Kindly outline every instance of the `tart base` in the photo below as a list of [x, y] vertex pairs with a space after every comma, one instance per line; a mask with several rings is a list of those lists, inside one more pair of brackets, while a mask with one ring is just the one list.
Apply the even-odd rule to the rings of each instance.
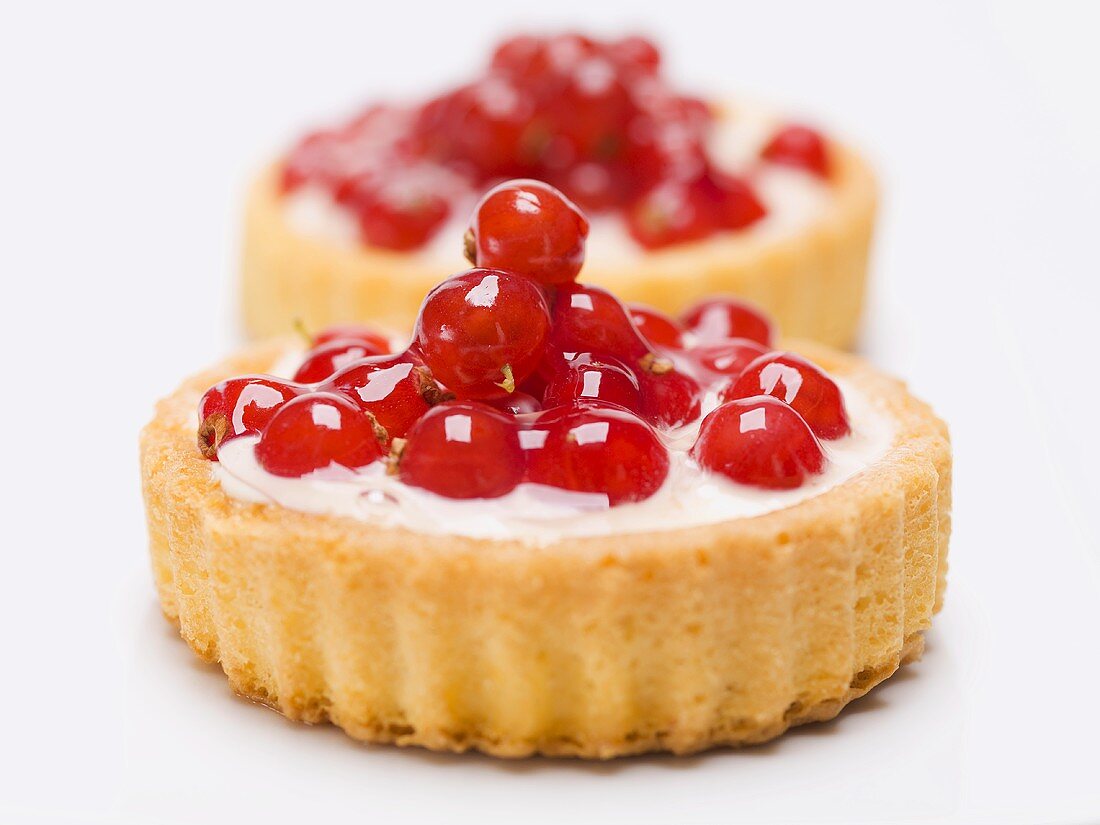
[[604, 758], [653, 751], [684, 753], [769, 740], [796, 724], [827, 719], [920, 654], [932, 614], [942, 602], [950, 518], [950, 451], [944, 426], [923, 403], [855, 358], [808, 345], [796, 349], [857, 385], [896, 421], [895, 443], [882, 459], [840, 486], [794, 506], [754, 518], [657, 533], [576, 539], [547, 545], [429, 535], [233, 500], [225, 495], [194, 445], [194, 409], [202, 390], [224, 376], [268, 370], [282, 347], [256, 348], [191, 380], [163, 402], [142, 436], [142, 470], [154, 574], [163, 610], [198, 656], [222, 666], [234, 690], [300, 721], [331, 721], [357, 739], [514, 757], [536, 754]]
[[[774, 320], [784, 335], [848, 348], [856, 339], [862, 307], [876, 204], [876, 185], [870, 167], [856, 154], [842, 145], [834, 145], [833, 198], [821, 214], [799, 231], [780, 236], [731, 233], [651, 252], [609, 266], [590, 259], [583, 271], [583, 281], [608, 288], [624, 301], [644, 303], [676, 315], [701, 299], [726, 293], [739, 295], [759, 305]], [[420, 254], [406, 254], [362, 246], [346, 246], [301, 234], [289, 226], [279, 185], [280, 167], [277, 163], [260, 175], [251, 188], [246, 208], [241, 269], [241, 296], [245, 331], [254, 338], [289, 333], [297, 319], [313, 330], [337, 323], [370, 321], [395, 330], [411, 329], [424, 295], [443, 278], [466, 267], [457, 237], [453, 266]]]

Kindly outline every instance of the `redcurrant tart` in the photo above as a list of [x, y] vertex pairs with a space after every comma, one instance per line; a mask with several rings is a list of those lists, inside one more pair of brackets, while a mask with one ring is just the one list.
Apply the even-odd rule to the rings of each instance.
[[790, 125], [777, 132], [762, 150], [761, 155], [766, 160], [803, 169], [823, 178], [828, 178], [830, 169], [829, 158], [826, 142], [820, 133], [806, 126]]
[[777, 399], [765, 395], [731, 401], [718, 407], [704, 419], [690, 455], [705, 469], [723, 475], [738, 483], [770, 489], [793, 489], [799, 487], [809, 478], [823, 471], [826, 461], [822, 447], [808, 425], [796, 411]]
[[790, 406], [800, 414], [817, 436], [823, 439], [835, 439], [850, 434], [850, 426], [842, 394], [836, 383], [814, 364], [789, 351], [764, 355], [749, 363], [738, 379], [721, 392], [722, 401], [764, 394], [777, 398]]
[[411, 430], [397, 460], [397, 474], [402, 482], [453, 499], [495, 498], [508, 494], [522, 481], [524, 474], [524, 455], [519, 443], [519, 427], [513, 418], [478, 402], [451, 401], [435, 407], [415, 423]]
[[475, 209], [467, 237], [467, 258], [476, 266], [516, 272], [548, 286], [567, 284], [575, 279], [584, 261], [585, 241], [589, 231], [588, 221], [577, 207], [557, 189], [536, 180], [514, 180], [498, 185], [485, 195]]
[[323, 384], [324, 389], [338, 393], [348, 398], [361, 409], [372, 414], [391, 438], [404, 437], [413, 423], [433, 406], [445, 400], [446, 396], [427, 369], [415, 363], [405, 353], [363, 359], [338, 372]]
[[581, 403], [571, 407], [561, 407], [543, 413], [532, 428], [534, 433], [545, 433], [544, 437], [527, 441], [527, 481], [571, 491], [605, 495], [610, 506], [643, 500], [653, 495], [663, 484], [669, 469], [669, 457], [666, 449], [650, 426], [627, 410]]
[[699, 343], [714, 343], [733, 338], [747, 338], [769, 348], [772, 344], [774, 330], [770, 320], [759, 309], [744, 301], [731, 298], [713, 298], [701, 302], [687, 311], [681, 321]]
[[444, 281], [429, 293], [422, 306], [414, 331], [414, 344], [435, 377], [460, 398], [490, 398], [510, 393], [535, 370], [543, 354], [550, 326], [550, 316], [543, 293], [533, 281], [508, 272], [488, 269], [472, 269]]
[[376, 347], [361, 340], [349, 339], [335, 339], [315, 347], [309, 352], [293, 377], [296, 382], [308, 384], [321, 382], [330, 377], [341, 369], [365, 358], [385, 354], [386, 350], [380, 350]]
[[299, 477], [334, 465], [348, 469], [361, 468], [383, 457], [384, 451], [373, 417], [363, 411], [346, 398], [335, 394], [317, 392], [298, 397], [282, 406], [268, 424], [255, 447], [255, 454], [259, 463], [267, 472], [284, 477]]
[[285, 403], [301, 394], [306, 389], [269, 376], [257, 375], [228, 379], [207, 390], [199, 403], [199, 417], [198, 446], [204, 457], [216, 461], [218, 447], [228, 439], [243, 435], [260, 433]]

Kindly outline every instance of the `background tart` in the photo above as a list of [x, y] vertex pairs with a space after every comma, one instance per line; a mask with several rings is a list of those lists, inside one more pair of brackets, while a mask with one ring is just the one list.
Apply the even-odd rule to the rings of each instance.
[[600, 758], [657, 750], [680, 753], [770, 739], [795, 724], [828, 718], [919, 654], [932, 616], [942, 602], [950, 521], [950, 451], [945, 427], [924, 403], [856, 358], [808, 344], [797, 349], [872, 398], [895, 423], [895, 439], [884, 457], [828, 492], [762, 516], [663, 532], [572, 539], [535, 547], [525, 542], [428, 535], [234, 500], [224, 493], [195, 446], [195, 405], [206, 386], [230, 375], [271, 369], [284, 345], [256, 347], [192, 379], [161, 403], [141, 439], [142, 468], [153, 568], [163, 610], [198, 656], [223, 666], [233, 689], [296, 720], [333, 722], [358, 739], [457, 751], [473, 748], [504, 757], [539, 753]]
[[[861, 314], [876, 205], [876, 187], [872, 170], [856, 152], [840, 144], [830, 144], [832, 164], [827, 202], [798, 229], [780, 233], [736, 231], [623, 257], [601, 254], [598, 232], [590, 240], [584, 280], [608, 288], [623, 300], [649, 304], [675, 314], [701, 299], [720, 293], [738, 294], [756, 303], [775, 319], [782, 333], [845, 348], [854, 342]], [[287, 332], [298, 318], [313, 330], [340, 322], [368, 320], [395, 329], [408, 329], [428, 288], [466, 266], [456, 234], [453, 259], [421, 252], [397, 252], [355, 243], [343, 243], [297, 229], [289, 220], [281, 184], [281, 163], [267, 168], [252, 185], [246, 207], [241, 269], [243, 319], [249, 336], [263, 337]]]

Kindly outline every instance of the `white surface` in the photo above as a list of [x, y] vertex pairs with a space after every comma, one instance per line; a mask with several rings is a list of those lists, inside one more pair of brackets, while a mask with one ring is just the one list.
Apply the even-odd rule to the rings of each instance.
[[553, 23], [585, 18], [600, 27], [633, 20], [662, 35], [674, 71], [685, 80], [730, 87], [824, 116], [866, 145], [882, 168], [885, 200], [866, 353], [908, 379], [951, 422], [958, 462], [950, 592], [923, 661], [828, 725], [806, 728], [765, 747], [687, 759], [649, 758], [594, 765], [444, 756], [355, 745], [334, 729], [301, 727], [231, 697], [218, 670], [200, 665], [159, 616], [146, 563], [134, 441], [155, 397], [234, 345], [231, 286], [240, 195], [247, 173], [299, 125], [381, 92], [421, 86], [465, 70], [493, 34], [516, 22], [520, 5], [418, 7], [314, 3], [293, 11], [209, 3], [6, 7], [0, 26], [3, 115], [0, 186], [4, 287], [4, 519], [0, 611], [3, 645], [0, 820], [106, 822], [799, 822], [1087, 822], [1100, 817], [1096, 759], [1100, 558], [1097, 537], [1097, 310], [1100, 127], [1096, 5], [760, 3], [745, 6], [570, 2], [555, 2]]

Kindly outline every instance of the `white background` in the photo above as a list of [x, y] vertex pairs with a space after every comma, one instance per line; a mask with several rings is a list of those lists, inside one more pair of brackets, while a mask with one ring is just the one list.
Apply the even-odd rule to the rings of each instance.
[[[1100, 820], [1100, 769], [1097, 764], [1100, 604], [1098, 393], [1100, 298], [1100, 66], [1096, 4], [599, 2], [535, 4], [312, 3], [276, 10], [273, 3], [10, 4], [0, 18], [0, 333], [7, 360], [2, 393], [0, 627], [3, 644], [0, 821], [589, 822], [1092, 822]], [[439, 87], [471, 71], [495, 35], [526, 23], [649, 30], [664, 44], [672, 73], [687, 87], [750, 93], [832, 126], [864, 147], [881, 169], [885, 197], [864, 353], [905, 378], [951, 423], [958, 466], [949, 594], [922, 661], [829, 724], [801, 729], [768, 746], [685, 759], [643, 758], [596, 765], [446, 756], [357, 745], [332, 728], [299, 726], [232, 697], [219, 670], [199, 664], [160, 616], [147, 567], [135, 439], [156, 397], [237, 343], [232, 285], [241, 195], [249, 174], [299, 129], [378, 96]]]

